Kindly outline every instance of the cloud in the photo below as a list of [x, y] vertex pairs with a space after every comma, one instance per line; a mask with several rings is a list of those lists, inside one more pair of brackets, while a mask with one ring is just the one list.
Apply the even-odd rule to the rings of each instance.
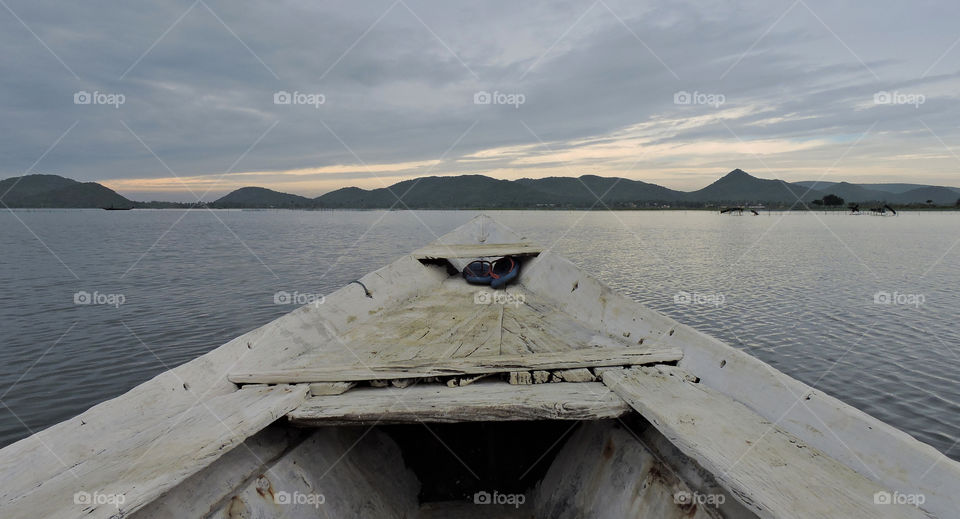
[[[864, 180], [958, 184], [956, 151], [943, 146], [957, 139], [959, 49], [951, 50], [960, 6], [946, 3], [933, 10], [878, 4], [732, 2], [490, 2], [462, 5], [433, 4], [421, 0], [323, 3], [296, 1], [238, 6], [230, 2], [119, 4], [97, 1], [53, 6], [20, 0], [7, 2], [49, 50], [12, 16], [0, 16], [0, 39], [8, 57], [0, 65], [1, 177], [44, 171], [84, 180], [105, 180], [129, 196], [150, 195], [190, 198], [180, 180], [215, 195], [248, 182], [312, 195], [345, 185], [376, 187], [387, 181], [425, 174], [483, 173], [507, 178], [603, 172], [692, 189], [735, 167], [799, 180], [828, 170], [831, 180], [860, 174]], [[923, 105], [875, 105], [873, 95], [882, 90], [925, 95]], [[123, 94], [121, 107], [73, 103], [77, 91]], [[477, 91], [522, 94], [525, 102], [517, 106], [473, 103]], [[277, 91], [323, 96], [323, 104], [273, 104]], [[682, 91], [723, 97], [723, 104], [675, 104], [673, 95]], [[75, 121], [77, 125], [53, 150], [46, 151]]]
[[397, 181], [405, 171], [428, 171], [442, 162], [437, 160], [412, 162], [385, 164], [338, 165], [324, 167], [271, 171], [232, 172], [227, 174], [161, 177], [151, 178], [122, 178], [102, 180], [103, 184], [115, 190], [125, 192], [166, 193], [180, 193], [209, 201], [207, 194], [219, 195], [238, 188], [253, 185], [270, 185], [276, 190], [287, 190], [306, 196], [315, 196], [342, 186], [343, 179], [362, 179], [365, 186], [385, 187]]

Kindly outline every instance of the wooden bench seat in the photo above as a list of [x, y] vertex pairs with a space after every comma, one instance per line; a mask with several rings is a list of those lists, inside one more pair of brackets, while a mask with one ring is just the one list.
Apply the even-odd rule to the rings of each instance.
[[509, 256], [537, 256], [544, 248], [527, 243], [501, 243], [479, 244], [455, 244], [447, 245], [434, 243], [413, 252], [413, 256], [418, 259], [487, 258]]
[[426, 384], [403, 388], [359, 388], [340, 395], [309, 398], [286, 416], [292, 424], [304, 426], [350, 425], [360, 424], [484, 422], [489, 421], [546, 420], [589, 420], [615, 418], [630, 412], [631, 408], [608, 388], [599, 382], [575, 383], [555, 383], [531, 385], [512, 385], [505, 382], [476, 382], [465, 387], [449, 387], [437, 384]]

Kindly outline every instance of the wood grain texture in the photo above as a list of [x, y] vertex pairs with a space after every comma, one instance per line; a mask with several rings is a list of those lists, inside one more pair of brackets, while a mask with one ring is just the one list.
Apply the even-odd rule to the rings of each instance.
[[[417, 494], [419, 483], [415, 474], [407, 468], [397, 445], [382, 431], [345, 427], [329, 427], [315, 430], [309, 437], [259, 474], [234, 490], [228, 499], [215, 503], [212, 511], [202, 515], [175, 514], [167, 519], [297, 519], [340, 518], [413, 519], [418, 508]], [[298, 502], [293, 498], [315, 496], [315, 504]]]
[[695, 460], [747, 507], [763, 518], [798, 519], [863, 518], [926, 518], [926, 514], [912, 505], [874, 504], [874, 493], [887, 490], [761, 417], [743, 405], [702, 385], [685, 380], [683, 370], [673, 367], [642, 367], [626, 370], [607, 370], [602, 373], [603, 382], [652, 423], [660, 432], [683, 452]]
[[675, 501], [676, 492], [698, 490], [689, 487], [664, 464], [675, 460], [665, 460], [649, 450], [642, 440], [620, 422], [616, 420], [587, 422], [577, 428], [563, 445], [540, 484], [533, 490], [527, 517], [558, 519], [721, 519], [757, 519], [753, 514], [735, 515], [718, 515], [712, 506], [683, 506]]
[[414, 251], [413, 256], [418, 259], [477, 258], [487, 258], [509, 256], [525, 256], [536, 255], [543, 251], [543, 248], [529, 243], [486, 243], [454, 244], [448, 245], [435, 243]]
[[312, 367], [231, 373], [228, 378], [232, 382], [242, 384], [265, 383], [269, 384], [292, 383], [361, 381], [380, 379], [394, 379], [487, 374], [536, 369], [545, 370], [654, 364], [680, 361], [683, 355], [679, 349], [650, 350], [646, 349], [619, 349], [609, 348], [533, 354], [439, 359], [415, 359], [362, 366], [355, 365]]
[[309, 385], [310, 396], [319, 396], [338, 395], [344, 393], [354, 387], [356, 384], [352, 382], [322, 382]]
[[596, 380], [596, 378], [590, 370], [586, 368], [577, 368], [579, 369], [560, 370], [554, 373], [561, 381], [568, 382], [592, 382]]
[[297, 444], [297, 432], [288, 427], [269, 427], [249, 438], [240, 446], [231, 450], [213, 463], [188, 478], [181, 483], [130, 515], [130, 519], [159, 519], [208, 517], [210, 510], [219, 502], [228, 501], [237, 488], [245, 485], [283, 456], [286, 451]]
[[405, 389], [387, 388], [360, 388], [341, 395], [311, 398], [288, 414], [287, 418], [295, 425], [315, 426], [386, 423], [514, 421], [523, 420], [589, 420], [618, 417], [631, 411], [627, 404], [601, 383], [564, 383], [537, 385], [513, 385], [503, 382], [478, 382], [469, 386], [452, 388], [440, 385], [420, 385]]

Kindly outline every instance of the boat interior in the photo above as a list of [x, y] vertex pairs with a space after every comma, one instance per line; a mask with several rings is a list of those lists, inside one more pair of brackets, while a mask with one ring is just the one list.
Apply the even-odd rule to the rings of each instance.
[[[732, 518], [757, 517], [636, 414], [617, 419], [586, 421], [553, 420], [328, 427], [308, 429], [275, 426], [259, 434], [177, 488], [133, 515], [137, 518], [172, 517], [188, 503], [197, 517], [238, 518], [269, 517], [300, 518], [327, 517], [486, 518], [581, 517]], [[323, 496], [318, 507], [304, 499], [298, 504], [278, 497], [279, 489], [290, 494]], [[235, 484], [228, 492], [208, 492], [228, 469]], [[282, 442], [284, 450], [268, 456]], [[709, 501], [694, 496], [713, 496]]]

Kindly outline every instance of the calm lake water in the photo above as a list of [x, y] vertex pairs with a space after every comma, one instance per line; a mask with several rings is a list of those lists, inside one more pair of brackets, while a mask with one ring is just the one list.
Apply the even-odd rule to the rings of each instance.
[[[957, 327], [960, 299], [960, 213], [924, 213], [885, 217], [810, 214], [726, 216], [705, 212], [516, 212], [487, 213], [533, 240], [552, 247], [617, 290], [657, 310], [745, 350], [785, 372], [902, 429], [960, 460], [960, 381], [960, 331]], [[185, 211], [20, 210], [0, 212], [0, 402], [0, 447], [122, 393], [168, 368], [186, 362], [295, 308], [274, 302], [275, 292], [327, 293], [468, 221], [476, 211], [381, 212], [377, 211]], [[104, 304], [74, 304], [79, 291]]]

